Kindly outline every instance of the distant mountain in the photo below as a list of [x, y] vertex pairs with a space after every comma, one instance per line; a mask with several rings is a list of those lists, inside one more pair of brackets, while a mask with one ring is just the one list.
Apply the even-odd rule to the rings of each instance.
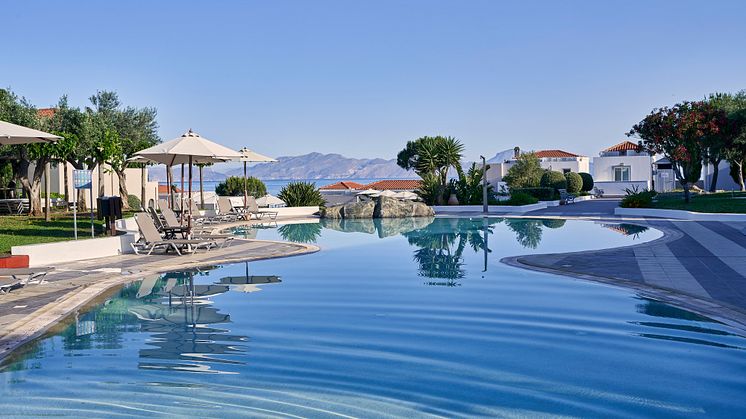
[[496, 153], [496, 155], [486, 161], [489, 163], [501, 163], [505, 161], [514, 157], [515, 153], [514, 149], [508, 149], [510, 150], [506, 150]]
[[[372, 178], [407, 179], [419, 177], [413, 172], [406, 171], [398, 166], [395, 159], [387, 160], [379, 158], [371, 159], [358, 159], [345, 157], [339, 154], [310, 153], [305, 155], [277, 157], [277, 163], [264, 163], [251, 166], [248, 170], [250, 175], [265, 179], [317, 179]], [[206, 167], [203, 172], [204, 180], [221, 180], [228, 176], [243, 176], [243, 167], [239, 164], [227, 163]], [[157, 166], [150, 169], [150, 180], [165, 181], [165, 167]], [[174, 168], [175, 177], [180, 177], [180, 169]], [[197, 178], [196, 169], [193, 176]]]

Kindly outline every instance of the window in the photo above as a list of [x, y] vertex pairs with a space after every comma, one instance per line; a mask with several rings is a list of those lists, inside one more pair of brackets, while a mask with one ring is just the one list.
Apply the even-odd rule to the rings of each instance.
[[614, 166], [613, 169], [614, 177], [614, 181], [618, 182], [629, 181], [630, 179], [630, 167], [628, 166]]
[[570, 173], [571, 171], [571, 169], [564, 168], [563, 170], [562, 168], [562, 172], [565, 174]]

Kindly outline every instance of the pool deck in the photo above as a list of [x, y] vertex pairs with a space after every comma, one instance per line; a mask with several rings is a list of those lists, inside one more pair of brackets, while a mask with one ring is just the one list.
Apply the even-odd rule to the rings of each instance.
[[[664, 236], [654, 241], [626, 247], [582, 252], [528, 255], [504, 258], [503, 262], [513, 266], [612, 284], [634, 289], [647, 296], [670, 302], [746, 330], [746, 237], [743, 233], [746, 223], [736, 222], [696, 221], [614, 216], [614, 208], [618, 207], [619, 199], [599, 199], [544, 209], [524, 214], [505, 214], [510, 217], [579, 219], [600, 222], [638, 224], [663, 231]], [[568, 237], [568, 240], [582, 240], [582, 237]]]
[[258, 240], [234, 239], [230, 246], [181, 256], [170, 254], [137, 255], [131, 254], [59, 264], [45, 277], [45, 283], [28, 285], [22, 288], [0, 296], [0, 361], [20, 346], [42, 335], [52, 327], [84, 306], [107, 296], [123, 285], [151, 275], [212, 265], [286, 257], [312, 253], [319, 250], [317, 246], [295, 243]]

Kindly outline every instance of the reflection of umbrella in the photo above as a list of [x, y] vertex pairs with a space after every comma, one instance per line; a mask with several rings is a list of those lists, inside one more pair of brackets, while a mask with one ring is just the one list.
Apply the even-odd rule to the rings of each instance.
[[277, 283], [282, 281], [279, 276], [272, 275], [268, 276], [250, 275], [252, 276], [234, 276], [224, 277], [220, 279], [220, 284], [236, 285], [255, 284], [262, 284]]
[[270, 194], [268, 194], [256, 200], [258, 207], [284, 206], [287, 204], [284, 201]]
[[226, 314], [221, 314], [216, 309], [209, 306], [182, 306], [170, 307], [166, 305], [154, 304], [148, 304], [130, 308], [129, 311], [141, 320], [160, 323], [181, 324], [206, 324], [225, 323], [230, 321], [230, 316]]
[[173, 196], [170, 191], [171, 179], [171, 167], [176, 164], [182, 164], [182, 192], [183, 190], [183, 164], [189, 164], [189, 182], [188, 191], [190, 201], [192, 190], [192, 164], [197, 163], [212, 163], [233, 160], [240, 158], [242, 154], [202, 137], [191, 129], [180, 137], [137, 152], [134, 156], [148, 159], [166, 165], [169, 179], [169, 192], [171, 196], [170, 204], [173, 204]]
[[0, 145], [6, 145], [53, 142], [62, 139], [62, 137], [37, 130], [18, 125], [3, 121], [0, 121]]
[[277, 160], [267, 156], [262, 155], [251, 150], [246, 147], [244, 147], [239, 151], [241, 156], [240, 156], [239, 160], [243, 162], [244, 176], [244, 207], [248, 206], [247, 175], [247, 163], [252, 162], [277, 162]]
[[225, 293], [230, 290], [227, 286], [215, 285], [176, 285], [167, 293], [176, 297], [186, 297], [205, 298]]

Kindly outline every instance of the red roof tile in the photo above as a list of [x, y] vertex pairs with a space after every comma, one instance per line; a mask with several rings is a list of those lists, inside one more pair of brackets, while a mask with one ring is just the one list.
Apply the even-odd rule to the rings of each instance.
[[42, 108], [37, 110], [37, 116], [45, 118], [49, 118], [53, 117], [56, 112], [56, 108]]
[[416, 189], [420, 187], [421, 181], [413, 179], [407, 180], [383, 180], [371, 183], [365, 186], [364, 189], [389, 190], [412, 190]]
[[556, 150], [542, 150], [534, 152], [538, 158], [556, 158], [581, 157], [581, 156], [561, 150], [554, 149]]
[[[159, 195], [165, 195], [169, 193], [168, 185], [159, 185], [158, 187], [158, 191]], [[175, 193], [177, 193], [181, 192], [181, 191], [177, 186], [175, 189]]]
[[363, 185], [359, 183], [355, 182], [347, 181], [338, 182], [318, 188], [321, 190], [360, 190], [365, 189]]
[[639, 145], [630, 141], [624, 141], [620, 143], [610, 147], [602, 151], [603, 152], [627, 151], [630, 150], [638, 151], [639, 149]]

